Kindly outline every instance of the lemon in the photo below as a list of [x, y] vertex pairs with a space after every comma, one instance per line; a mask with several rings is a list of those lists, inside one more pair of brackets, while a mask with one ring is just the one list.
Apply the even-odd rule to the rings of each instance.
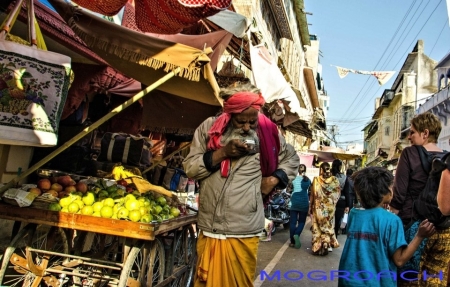
[[100, 212], [101, 208], [103, 207], [103, 203], [101, 202], [95, 202], [92, 206], [94, 210], [94, 212]]
[[109, 197], [107, 199], [106, 197], [103, 201], [103, 205], [105, 206], [114, 207], [115, 203], [113, 198]]
[[106, 218], [111, 218], [113, 214], [113, 208], [109, 206], [105, 206], [105, 204], [101, 209], [100, 211], [101, 217]]
[[94, 210], [92, 206], [87, 205], [85, 206], [81, 209], [81, 214], [86, 215], [92, 215], [94, 212]]
[[141, 214], [139, 210], [133, 210], [131, 211], [130, 211], [128, 216], [131, 221], [136, 222], [140, 221], [141, 217]]
[[71, 213], [77, 213], [80, 209], [79, 205], [77, 204], [79, 203], [73, 202], [72, 203], [71, 202], [67, 208], [70, 214]]

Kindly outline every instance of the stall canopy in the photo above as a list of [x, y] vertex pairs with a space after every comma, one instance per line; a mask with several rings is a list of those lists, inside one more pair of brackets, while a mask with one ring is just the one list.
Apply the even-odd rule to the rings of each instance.
[[128, 0], [111, 0], [107, 1], [101, 0], [72, 0], [77, 4], [90, 10], [105, 15], [112, 16], [117, 14], [127, 2], [134, 2], [136, 10], [136, 24], [142, 31], [161, 34], [173, 34], [180, 33], [183, 29], [196, 23], [200, 20], [206, 17], [211, 16], [227, 8], [231, 5], [232, 0], [136, 0], [132, 1]]
[[102, 19], [60, 0], [49, 0], [50, 3], [71, 28], [86, 44], [93, 51], [106, 61], [109, 65], [145, 85], [151, 85], [167, 73], [177, 68], [181, 69], [180, 74], [157, 88], [162, 91], [180, 97], [200, 102], [208, 105], [217, 106], [222, 105], [218, 96], [219, 88], [213, 74], [208, 55], [212, 52], [212, 48], [206, 47], [202, 50], [181, 44], [154, 37], [128, 29]]
[[317, 160], [320, 162], [330, 162], [334, 160], [334, 159], [347, 160], [352, 160], [358, 158], [362, 156], [361, 154], [349, 153], [341, 149], [337, 148], [327, 148], [329, 149], [321, 150], [308, 150], [308, 153], [317, 155]]

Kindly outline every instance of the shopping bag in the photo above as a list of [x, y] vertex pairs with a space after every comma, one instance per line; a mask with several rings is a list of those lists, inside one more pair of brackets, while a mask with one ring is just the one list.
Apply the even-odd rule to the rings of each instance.
[[341, 221], [340, 228], [343, 229], [345, 228], [348, 220], [348, 213], [344, 213], [344, 215]]
[[[36, 35], [35, 20], [32, 0], [18, 0], [14, 8], [8, 16], [0, 30], [0, 144], [31, 146], [56, 146], [60, 118], [68, 92], [71, 61], [70, 57], [53, 52], [41, 50], [36, 47]], [[31, 33], [31, 46], [25, 45], [5, 40], [9, 30], [14, 17], [21, 8], [23, 1], [28, 1], [28, 23]]]

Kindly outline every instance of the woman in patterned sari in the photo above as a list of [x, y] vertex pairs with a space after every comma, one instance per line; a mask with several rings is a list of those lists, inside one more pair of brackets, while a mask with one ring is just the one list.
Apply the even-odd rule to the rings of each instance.
[[339, 247], [334, 230], [333, 221], [335, 214], [336, 204], [340, 196], [340, 191], [339, 182], [337, 178], [331, 175], [330, 165], [327, 163], [322, 163], [320, 167], [320, 175], [315, 177], [311, 186], [310, 205], [310, 213], [312, 216], [312, 223], [311, 227], [312, 235], [312, 250], [314, 255], [327, 255], [331, 248], [335, 248]]

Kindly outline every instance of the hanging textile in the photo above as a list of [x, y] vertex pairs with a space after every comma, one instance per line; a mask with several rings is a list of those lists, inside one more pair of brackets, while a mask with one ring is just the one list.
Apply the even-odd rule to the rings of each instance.
[[377, 80], [380, 86], [386, 83], [395, 73], [395, 71], [364, 71], [345, 68], [337, 66], [334, 66], [337, 68], [338, 74], [341, 79], [347, 76], [349, 72], [357, 74], [370, 75], [374, 76]]
[[[184, 28], [189, 27], [206, 17], [211, 16], [227, 8], [231, 5], [231, 0], [135, 0], [136, 20], [136, 24], [139, 29], [146, 32], [161, 34], [173, 34], [180, 33]], [[98, 13], [109, 16], [116, 15], [127, 2], [127, 0], [73, 0], [73, 2], [85, 8]]]

